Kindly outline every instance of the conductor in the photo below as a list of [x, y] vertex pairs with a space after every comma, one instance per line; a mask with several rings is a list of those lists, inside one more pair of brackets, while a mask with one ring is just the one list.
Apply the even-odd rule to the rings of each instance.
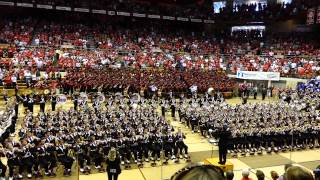
[[229, 138], [231, 134], [231, 133], [226, 125], [224, 125], [222, 129], [218, 134], [219, 140], [218, 144], [219, 150], [219, 161], [218, 163], [222, 165], [224, 165], [226, 162], [227, 150]]

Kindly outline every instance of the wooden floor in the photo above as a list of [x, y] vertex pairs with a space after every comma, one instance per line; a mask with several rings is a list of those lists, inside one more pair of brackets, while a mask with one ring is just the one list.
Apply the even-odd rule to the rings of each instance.
[[[311, 150], [288, 153], [283, 153], [258, 156], [259, 155], [252, 156], [233, 158], [227, 159], [234, 164], [234, 171], [236, 180], [241, 178], [241, 169], [249, 169], [252, 173], [250, 177], [256, 179], [254, 172], [258, 169], [263, 171], [268, 179], [271, 179], [270, 172], [272, 170], [276, 171], [281, 175], [284, 171], [284, 164], [288, 163], [292, 163], [295, 165], [302, 166], [312, 171], [316, 166], [320, 165], [320, 149], [314, 149], [316, 150]], [[158, 180], [169, 179], [177, 171], [187, 165], [186, 161], [176, 164], [170, 161], [169, 165], [152, 167], [147, 164], [143, 168], [139, 169], [123, 170], [119, 177], [119, 180]], [[187, 137], [185, 141], [189, 148], [190, 155], [193, 162], [199, 162], [212, 156], [217, 158], [217, 147], [210, 144], [207, 139], [196, 133], [194, 135], [185, 125], [174, 120], [170, 117], [170, 113], [167, 113], [167, 118], [174, 127], [181, 127], [183, 132], [186, 133]], [[83, 175], [77, 176], [76, 171], [72, 177], [66, 178], [58, 177], [49, 179], [56, 180], [64, 179], [77, 180], [75, 179], [84, 180], [100, 180], [107, 179], [106, 173], [96, 173], [88, 175]], [[268, 99], [264, 101], [249, 99], [249, 103], [254, 102], [270, 103], [278, 100], [275, 99]], [[239, 98], [234, 98], [226, 101], [230, 104], [237, 104], [241, 102]], [[63, 106], [63, 108], [68, 108], [72, 106], [71, 101]], [[39, 107], [35, 106], [35, 112], [39, 111]], [[17, 129], [20, 128], [18, 124]]]

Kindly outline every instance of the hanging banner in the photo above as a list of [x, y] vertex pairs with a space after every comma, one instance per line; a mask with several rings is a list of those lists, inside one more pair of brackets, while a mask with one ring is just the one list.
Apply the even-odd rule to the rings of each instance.
[[37, 4], [37, 6], [36, 7], [40, 9], [53, 9], [52, 5], [47, 5]]
[[315, 8], [310, 8], [309, 10], [308, 8], [307, 16], [307, 20], [306, 24], [309, 25], [310, 25], [314, 24], [315, 20], [314, 18], [315, 16]]
[[117, 15], [122, 16], [130, 16], [130, 13], [128, 12], [117, 12]]
[[177, 17], [177, 20], [180, 21], [189, 21], [189, 19], [187, 18], [181, 17]]
[[161, 16], [159, 15], [153, 14], [151, 14], [147, 16], [148, 18], [153, 19], [160, 19]]
[[0, 1], [0, 5], [13, 6], [14, 6], [14, 2], [2, 1]]
[[175, 20], [175, 17], [171, 16], [162, 16], [162, 19], [167, 20]]
[[193, 18], [189, 19], [192, 21], [190, 22], [200, 22], [201, 24], [202, 20], [203, 19], [191, 19]]
[[146, 14], [134, 13], [131, 15], [134, 17], [146, 17]]
[[315, 23], [320, 24], [320, 7], [319, 5], [317, 12], [317, 22]]
[[56, 6], [56, 10], [67, 11], [71, 11], [71, 7], [60, 6]]
[[240, 79], [257, 80], [264, 80], [279, 81], [280, 79], [280, 73], [278, 72], [267, 72], [251, 71], [237, 71], [237, 75], [236, 78]]
[[97, 14], [106, 14], [106, 10], [100, 10], [94, 9], [93, 8], [92, 13]]
[[32, 8], [33, 6], [33, 4], [29, 3], [17, 3], [17, 6], [24, 7], [28, 7]]
[[74, 11], [77, 12], [88, 12], [86, 13], [90, 12], [90, 10], [86, 8], [74, 8]]

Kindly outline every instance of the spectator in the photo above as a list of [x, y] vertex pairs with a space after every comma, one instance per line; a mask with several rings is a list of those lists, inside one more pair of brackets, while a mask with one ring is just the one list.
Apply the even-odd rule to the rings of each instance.
[[274, 180], [278, 180], [279, 178], [279, 176], [277, 172], [275, 171], [271, 171], [270, 174], [271, 174], [271, 178]]
[[265, 175], [264, 174], [261, 170], [257, 170], [256, 173], [257, 179], [260, 180], [264, 180], [265, 179]]
[[240, 180], [251, 180], [253, 179], [249, 177], [250, 173], [249, 169], [244, 169], [242, 172], [242, 179]]
[[215, 166], [209, 165], [203, 165], [201, 166], [196, 166], [185, 168], [179, 171], [171, 177], [171, 180], [225, 180], [223, 172], [220, 168]]
[[320, 165], [313, 171], [315, 176], [315, 180], [320, 180]]
[[286, 172], [286, 180], [314, 180], [314, 178], [312, 174], [307, 170], [301, 167], [297, 166], [293, 166], [289, 168], [288, 168]]
[[233, 180], [234, 176], [234, 175], [233, 171], [227, 171], [226, 174], [226, 180]]
[[286, 175], [286, 172], [288, 168], [292, 167], [292, 164], [285, 164], [284, 169], [285, 173], [279, 177], [279, 180], [286, 180], [286, 177], [285, 179]]

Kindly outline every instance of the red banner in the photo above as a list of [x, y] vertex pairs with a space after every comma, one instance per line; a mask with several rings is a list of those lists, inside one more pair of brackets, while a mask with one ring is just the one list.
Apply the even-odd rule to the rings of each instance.
[[308, 8], [307, 19], [306, 25], [307, 23], [307, 25], [311, 25], [315, 23], [315, 8], [310, 8], [309, 10]]
[[320, 24], [320, 7], [319, 5], [317, 12], [317, 24]]

